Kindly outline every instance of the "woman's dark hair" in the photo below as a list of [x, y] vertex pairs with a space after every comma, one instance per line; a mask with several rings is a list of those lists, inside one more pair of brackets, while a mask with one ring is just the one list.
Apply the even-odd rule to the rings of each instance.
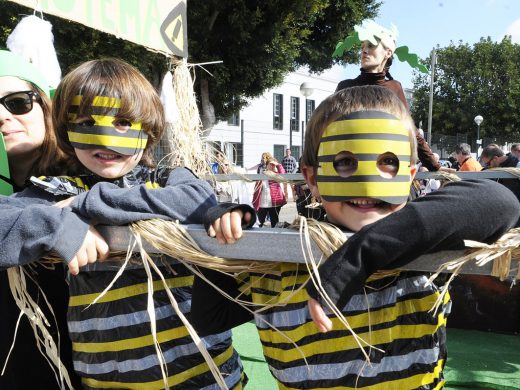
[[389, 80], [393, 80], [393, 78], [390, 73], [389, 70], [393, 62], [393, 54], [392, 56], [388, 58], [385, 64], [384, 71], [386, 76]]

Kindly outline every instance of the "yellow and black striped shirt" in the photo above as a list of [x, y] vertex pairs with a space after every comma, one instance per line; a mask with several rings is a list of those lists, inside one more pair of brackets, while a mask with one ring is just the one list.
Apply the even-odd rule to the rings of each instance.
[[268, 310], [260, 312], [255, 318], [265, 356], [272, 374], [278, 381], [280, 389], [348, 389], [352, 388], [381, 389], [441, 389], [444, 383], [442, 371], [446, 360], [445, 325], [451, 302], [448, 295], [436, 315], [430, 311], [439, 294], [435, 286], [425, 287], [426, 276], [413, 273], [397, 273], [367, 282], [363, 291], [353, 296], [345, 307], [341, 310], [356, 334], [372, 345], [384, 351], [365, 348], [370, 357], [370, 365], [366, 360], [350, 332], [333, 315], [329, 315], [333, 323], [333, 330], [326, 333], [320, 333], [312, 321], [307, 306], [308, 296], [304, 288], [299, 288], [310, 279], [304, 265], [280, 263], [277, 275], [251, 275], [243, 286], [247, 286], [253, 302], [259, 304], [277, 304]]

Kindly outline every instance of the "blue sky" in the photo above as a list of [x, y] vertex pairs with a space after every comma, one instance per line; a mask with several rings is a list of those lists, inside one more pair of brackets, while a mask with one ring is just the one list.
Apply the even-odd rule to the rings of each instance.
[[[392, 23], [398, 28], [399, 34], [397, 46], [406, 45], [421, 58], [426, 58], [434, 46], [446, 47], [452, 41], [457, 44], [460, 40], [471, 45], [479, 41], [481, 37], [490, 37], [494, 40], [500, 40], [506, 34], [513, 35], [513, 42], [520, 43], [520, 0], [385, 0], [380, 8], [379, 15], [374, 21], [388, 28]], [[412, 87], [412, 69], [405, 63], [395, 60], [391, 68], [391, 73], [393, 77], [401, 82], [404, 87]], [[359, 65], [345, 67], [342, 71], [342, 78], [355, 78], [359, 72]]]

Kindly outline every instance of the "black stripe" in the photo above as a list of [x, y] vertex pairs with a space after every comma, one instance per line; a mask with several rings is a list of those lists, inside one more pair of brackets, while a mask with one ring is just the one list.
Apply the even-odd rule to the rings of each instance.
[[336, 141], [347, 140], [387, 140], [396, 141], [409, 142], [410, 138], [406, 135], [397, 134], [379, 133], [364, 133], [362, 134], [340, 134], [322, 137], [320, 143]]
[[378, 175], [366, 175], [352, 176], [345, 178], [338, 176], [333, 176], [317, 175], [317, 182], [329, 182], [336, 183], [349, 182], [356, 183], [360, 182], [364, 183], [369, 182], [382, 182], [386, 183], [405, 182], [409, 182], [411, 177], [407, 176], [397, 175], [390, 179], [386, 179]]
[[356, 111], [341, 117], [336, 120], [338, 121], [345, 120], [368, 119], [383, 119], [398, 120], [400, 119], [391, 114], [385, 112], [377, 111]]
[[0, 174], [0, 180], [1, 180], [10, 185], [13, 186], [14, 184], [11, 179], [6, 177], [6, 176]]
[[[403, 203], [404, 202], [403, 198], [405, 198], [409, 195], [405, 195], [401, 196], [383, 196], [375, 198], [378, 199], [388, 203], [395, 204]], [[322, 195], [321, 197], [326, 200], [332, 202], [341, 202], [346, 200], [356, 198], [360, 196], [346, 196], [348, 195], [342, 196], [324, 196]]]
[[[120, 112], [120, 108], [107, 107], [97, 106], [88, 106], [88, 109], [83, 112], [81, 116], [86, 116], [95, 115], [106, 116], [117, 117], [118, 113]], [[77, 114], [80, 106], [74, 105], [70, 105], [67, 113], [73, 114]]]
[[87, 150], [96, 148], [110, 150], [117, 153], [127, 156], [132, 156], [144, 149], [131, 148], [115, 147], [107, 147], [102, 145], [90, 144], [86, 144], [80, 143], [70, 142], [73, 147], [77, 149]]
[[83, 126], [71, 124], [70, 127], [70, 131], [81, 134], [90, 135], [97, 135], [112, 136], [126, 138], [131, 138], [135, 139], [140, 138], [146, 140], [148, 136], [143, 130], [137, 130], [133, 129], [126, 132], [118, 132], [114, 127], [106, 126], [96, 126], [98, 125], [90, 126]]
[[[355, 156], [358, 160], [359, 161], [377, 161], [377, 160], [381, 154], [355, 154]], [[334, 162], [336, 157], [336, 155], [323, 155], [318, 157], [318, 161], [321, 162]], [[408, 155], [396, 155], [397, 158], [401, 161], [409, 162], [410, 160], [410, 156]]]

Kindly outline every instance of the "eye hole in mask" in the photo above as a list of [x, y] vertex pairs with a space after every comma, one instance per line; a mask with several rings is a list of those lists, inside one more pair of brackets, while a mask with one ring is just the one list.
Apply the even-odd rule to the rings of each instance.
[[379, 155], [376, 162], [377, 168], [381, 177], [386, 179], [390, 179], [394, 178], [397, 174], [399, 170], [399, 165], [400, 163], [398, 157], [394, 153], [390, 152], [386, 152]]
[[336, 155], [334, 159], [333, 166], [337, 174], [341, 177], [346, 178], [351, 176], [357, 171], [358, 167], [358, 160], [356, 156], [352, 153], [347, 151], [341, 151]]

